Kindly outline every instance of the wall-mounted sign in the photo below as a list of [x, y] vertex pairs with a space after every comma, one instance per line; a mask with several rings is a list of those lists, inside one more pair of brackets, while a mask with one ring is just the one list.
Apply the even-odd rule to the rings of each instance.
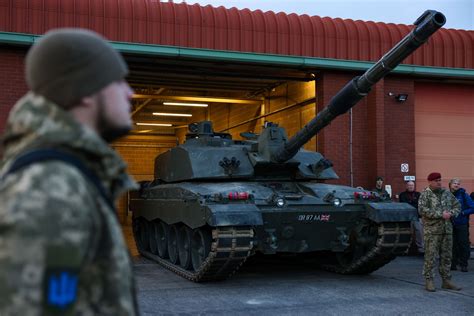
[[408, 172], [409, 170], [409, 164], [407, 163], [402, 163], [401, 166], [401, 172]]
[[415, 176], [404, 176], [404, 181], [415, 181]]

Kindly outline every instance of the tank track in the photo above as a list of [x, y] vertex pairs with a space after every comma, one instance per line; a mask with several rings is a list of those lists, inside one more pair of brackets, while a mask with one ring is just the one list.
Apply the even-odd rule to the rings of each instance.
[[401, 222], [399, 223], [381, 223], [378, 227], [377, 239], [373, 248], [365, 254], [350, 264], [344, 266], [340, 264], [326, 264], [321, 266], [323, 269], [341, 274], [368, 274], [380, 268], [394, 259], [398, 255], [404, 255], [410, 244], [411, 238], [411, 228], [409, 222]]
[[234, 274], [252, 253], [254, 232], [252, 228], [219, 227], [212, 230], [212, 238], [211, 249], [208, 256], [201, 266], [197, 271], [193, 271], [187, 270], [164, 259], [148, 251], [138, 250], [143, 256], [156, 262], [173, 272], [191, 281], [198, 282], [210, 281], [226, 279]]

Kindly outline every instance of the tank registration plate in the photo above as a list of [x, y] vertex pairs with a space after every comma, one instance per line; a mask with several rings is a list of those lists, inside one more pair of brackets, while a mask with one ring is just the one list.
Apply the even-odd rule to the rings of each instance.
[[311, 222], [319, 221], [320, 222], [326, 222], [330, 221], [330, 214], [301, 214], [297, 216], [298, 221]]

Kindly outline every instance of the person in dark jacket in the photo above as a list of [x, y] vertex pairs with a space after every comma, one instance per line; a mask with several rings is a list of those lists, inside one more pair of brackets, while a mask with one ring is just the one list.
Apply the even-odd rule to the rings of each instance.
[[[420, 192], [415, 191], [415, 183], [412, 181], [408, 181], [406, 184], [406, 191], [399, 194], [399, 202], [403, 203], [407, 203], [409, 204], [418, 210], [418, 201], [420, 196]], [[420, 220], [421, 215], [418, 215], [418, 219], [413, 221], [412, 222], [412, 226], [415, 233], [415, 240], [417, 248], [419, 254], [424, 254], [423, 228], [423, 224]]]
[[384, 185], [384, 181], [383, 177], [379, 176], [377, 176], [376, 179], [376, 185], [374, 189], [371, 191], [377, 192], [382, 200], [385, 201], [387, 201], [391, 199], [390, 195], [387, 190], [386, 190]]
[[[470, 238], [470, 216], [468, 216], [468, 240], [472, 240]], [[474, 201], [474, 192], [471, 192], [470, 196], [473, 201]], [[471, 256], [471, 255], [469, 252], [469, 260]]]
[[[468, 237], [469, 237], [468, 239], [470, 240], [470, 216], [468, 216]], [[471, 192], [470, 196], [473, 201], [474, 201], [474, 192]], [[470, 254], [469, 257], [470, 259]]]
[[474, 202], [464, 189], [460, 187], [461, 183], [459, 179], [455, 178], [449, 181], [449, 186], [450, 190], [460, 203], [461, 207], [461, 211], [458, 216], [457, 216], [452, 219], [453, 227], [453, 254], [451, 270], [457, 270], [457, 265], [459, 265], [462, 272], [468, 272], [467, 266], [470, 254], [469, 227], [468, 223], [470, 214], [474, 214]]

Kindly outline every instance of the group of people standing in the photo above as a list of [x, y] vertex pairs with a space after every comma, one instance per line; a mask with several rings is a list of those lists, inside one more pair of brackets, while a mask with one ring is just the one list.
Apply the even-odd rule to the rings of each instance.
[[[426, 290], [432, 292], [436, 291], [433, 279], [433, 272], [435, 259], [439, 254], [439, 271], [443, 281], [442, 288], [456, 290], [461, 290], [451, 280], [451, 270], [455, 270], [459, 267], [462, 272], [468, 272], [468, 261], [470, 257], [469, 224], [469, 215], [474, 214], [474, 191], [470, 196], [462, 186], [459, 178], [450, 179], [449, 189], [442, 188], [442, 181], [441, 174], [437, 172], [429, 173], [427, 178], [429, 185], [420, 193], [415, 190], [415, 183], [411, 181], [406, 182], [406, 190], [399, 194], [399, 202], [407, 203], [418, 209], [418, 219], [412, 222], [415, 235], [415, 240], [418, 252], [424, 255], [424, 265], [423, 272], [426, 282]], [[388, 192], [383, 188], [383, 178], [377, 177], [375, 191], [379, 193], [382, 199], [390, 199]]]

